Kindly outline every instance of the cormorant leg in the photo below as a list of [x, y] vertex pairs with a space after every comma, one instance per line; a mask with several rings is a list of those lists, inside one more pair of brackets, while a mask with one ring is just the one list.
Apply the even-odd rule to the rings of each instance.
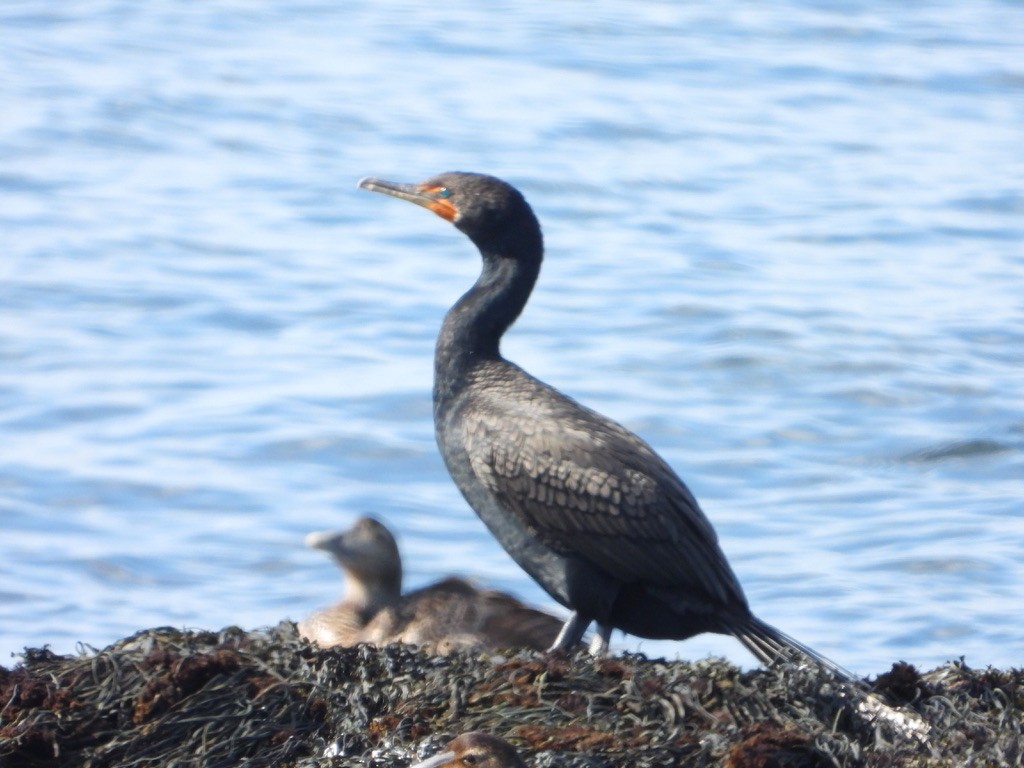
[[590, 619], [582, 616], [574, 610], [564, 624], [551, 647], [548, 651], [569, 651], [581, 641], [584, 634], [591, 621]]
[[589, 647], [589, 652], [592, 656], [597, 657], [606, 656], [608, 653], [611, 633], [613, 629], [612, 626], [599, 623], [597, 627], [597, 631], [592, 638]]

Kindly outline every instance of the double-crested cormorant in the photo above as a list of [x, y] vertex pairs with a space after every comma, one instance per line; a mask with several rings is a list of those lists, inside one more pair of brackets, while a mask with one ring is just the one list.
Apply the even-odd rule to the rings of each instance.
[[526, 768], [525, 764], [515, 749], [504, 740], [484, 732], [476, 731], [463, 734], [449, 742], [445, 751], [410, 767], [412, 768]]
[[707, 631], [733, 635], [764, 663], [805, 658], [849, 680], [849, 672], [755, 617], [718, 543], [717, 535], [686, 485], [653, 449], [623, 426], [585, 407], [501, 357], [498, 342], [526, 304], [540, 270], [544, 245], [538, 220], [520, 192], [503, 181], [486, 175], [452, 172], [410, 185], [364, 177], [358, 186], [417, 203], [454, 224], [478, 247], [484, 264], [478, 280], [446, 314], [435, 348], [434, 415], [437, 441], [450, 474], [469, 503], [512, 558], [555, 599], [572, 611], [552, 649], [563, 649], [578, 643], [591, 621], [598, 624], [591, 652], [606, 653], [612, 628], [645, 638], [684, 639]]
[[479, 588], [461, 578], [452, 577], [403, 595], [401, 559], [396, 541], [388, 529], [374, 518], [360, 518], [348, 531], [310, 533], [305, 544], [328, 552], [345, 572], [345, 590], [340, 603], [312, 614], [298, 625], [300, 634], [323, 647], [355, 645], [361, 643], [380, 645], [401, 642], [422, 646], [439, 653], [460, 649], [489, 649], [523, 647], [542, 651], [554, 642], [562, 623], [557, 617], [528, 607], [508, 594]]

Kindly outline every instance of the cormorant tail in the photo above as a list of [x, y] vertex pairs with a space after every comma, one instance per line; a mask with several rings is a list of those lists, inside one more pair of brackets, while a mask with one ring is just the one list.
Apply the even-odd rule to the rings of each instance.
[[751, 615], [750, 617], [734, 628], [734, 636], [765, 665], [772, 666], [786, 662], [796, 664], [809, 662], [847, 683], [851, 683], [863, 688], [864, 684], [863, 680], [841, 666], [772, 626]]
[[858, 713], [872, 722], [883, 720], [887, 722], [905, 737], [911, 737], [923, 744], [928, 744], [931, 728], [917, 712], [900, 710], [885, 701], [885, 697], [874, 692], [865, 681], [829, 659], [754, 616], [732, 626], [733, 635], [763, 663], [770, 666], [788, 662], [797, 664], [809, 662], [840, 680]]

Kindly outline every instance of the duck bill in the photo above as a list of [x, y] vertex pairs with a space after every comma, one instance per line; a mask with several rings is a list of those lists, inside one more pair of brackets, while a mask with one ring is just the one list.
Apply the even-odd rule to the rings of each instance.
[[313, 532], [306, 535], [304, 542], [307, 547], [329, 551], [333, 540], [337, 539], [337, 533], [328, 531]]
[[409, 767], [411, 768], [440, 768], [455, 759], [455, 753], [452, 751], [447, 751], [438, 754], [426, 760]]

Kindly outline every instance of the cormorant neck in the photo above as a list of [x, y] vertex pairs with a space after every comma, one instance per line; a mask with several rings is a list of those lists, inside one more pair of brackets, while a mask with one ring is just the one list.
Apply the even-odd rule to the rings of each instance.
[[542, 246], [538, 228], [536, 241], [526, 241], [515, 254], [493, 252], [481, 247], [483, 268], [477, 281], [446, 314], [437, 342], [435, 358], [435, 404], [459, 390], [466, 374], [475, 365], [483, 361], [500, 359], [499, 343], [504, 333], [519, 316], [529, 297], [538, 276], [542, 259]]

